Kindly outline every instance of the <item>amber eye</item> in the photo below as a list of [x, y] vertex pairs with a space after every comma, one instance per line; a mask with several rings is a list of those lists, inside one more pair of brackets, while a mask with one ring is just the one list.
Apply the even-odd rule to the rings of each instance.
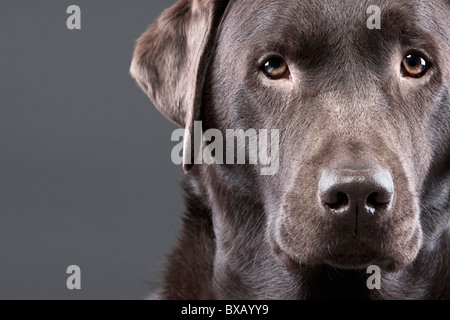
[[261, 68], [261, 69], [268, 78], [275, 80], [285, 78], [289, 79], [290, 75], [290, 72], [286, 62], [283, 59], [279, 58], [272, 58], [268, 60], [267, 60]]
[[426, 74], [429, 68], [429, 62], [427, 61], [422, 57], [418, 55], [414, 54], [410, 54], [404, 57], [402, 64], [402, 70], [403, 76], [408, 77], [419, 78]]

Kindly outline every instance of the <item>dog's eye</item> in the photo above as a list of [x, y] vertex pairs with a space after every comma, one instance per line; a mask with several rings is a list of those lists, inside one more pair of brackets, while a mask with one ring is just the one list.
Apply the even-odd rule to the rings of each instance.
[[275, 80], [284, 78], [289, 79], [290, 77], [290, 72], [286, 62], [283, 59], [279, 58], [271, 58], [265, 62], [261, 68], [261, 69], [268, 78]]
[[419, 78], [426, 74], [427, 70], [428, 72], [429, 64], [427, 60], [426, 60], [422, 57], [418, 55], [412, 54], [410, 54], [404, 57], [402, 64], [402, 72], [405, 77], [408, 77]]

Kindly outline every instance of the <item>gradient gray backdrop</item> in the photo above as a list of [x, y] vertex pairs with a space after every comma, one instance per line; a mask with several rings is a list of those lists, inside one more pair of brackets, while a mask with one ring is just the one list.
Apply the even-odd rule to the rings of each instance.
[[[173, 146], [170, 136], [175, 127], [159, 114], [128, 74], [135, 39], [152, 23], [161, 12], [176, 1], [148, 0], [118, 1], [107, 0], [85, 1], [23, 1], [3, 0], [0, 7], [0, 299], [141, 299], [154, 289], [164, 258], [174, 246], [183, 208], [182, 197], [178, 182], [182, 175], [181, 168], [171, 164], [170, 153]], [[69, 291], [66, 286], [66, 268], [73, 264], [80, 266], [82, 273], [82, 291]], [[66, 27], [66, 8], [72, 4], [80, 5], [82, 31], [69, 31]]]

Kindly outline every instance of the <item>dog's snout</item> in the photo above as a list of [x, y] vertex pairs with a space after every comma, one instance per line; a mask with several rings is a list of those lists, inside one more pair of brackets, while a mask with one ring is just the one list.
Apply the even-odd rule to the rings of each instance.
[[386, 170], [380, 167], [356, 168], [343, 167], [324, 170], [320, 179], [318, 189], [320, 205], [326, 212], [339, 216], [351, 216], [356, 215], [375, 216], [380, 215], [386, 212], [391, 208], [394, 192], [394, 183], [391, 174]]

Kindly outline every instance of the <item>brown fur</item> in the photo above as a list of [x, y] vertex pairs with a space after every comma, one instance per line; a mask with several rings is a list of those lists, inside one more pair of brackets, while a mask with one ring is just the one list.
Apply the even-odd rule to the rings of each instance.
[[[280, 169], [275, 176], [260, 176], [257, 165], [186, 165], [185, 189], [187, 209], [179, 246], [170, 257], [160, 288], [154, 297], [160, 299], [251, 299], [380, 298], [450, 299], [450, 107], [449, 103], [450, 49], [450, 1], [352, 1], [182, 0], [171, 8], [138, 40], [130, 72], [163, 114], [192, 133], [193, 120], [202, 120], [204, 129], [277, 128], [281, 130]], [[358, 239], [335, 219], [321, 213], [317, 199], [318, 181], [323, 170], [338, 165], [363, 165], [374, 162], [392, 173], [396, 191], [392, 209], [375, 223], [359, 226]], [[403, 55], [410, 50], [425, 51], [433, 65], [422, 79], [404, 79], [398, 74]], [[291, 82], [270, 81], [260, 72], [258, 62], [269, 53], [284, 57], [294, 78]], [[382, 290], [367, 290], [365, 265], [378, 264], [383, 270]], [[372, 4], [380, 6], [382, 14], [382, 30], [368, 30], [366, 8]]]

